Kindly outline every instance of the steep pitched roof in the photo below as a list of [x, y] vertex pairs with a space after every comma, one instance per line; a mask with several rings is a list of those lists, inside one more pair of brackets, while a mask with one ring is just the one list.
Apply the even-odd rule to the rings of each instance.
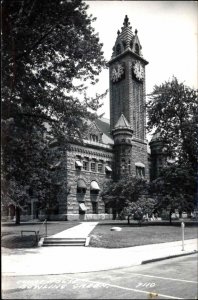
[[[136, 28], [135, 33], [132, 32], [132, 28], [130, 25], [130, 23], [127, 15], [126, 14], [123, 25], [120, 32], [118, 29], [116, 41], [114, 47], [113, 46], [113, 51], [111, 59], [115, 58], [117, 56], [122, 53], [129, 50], [137, 54], [142, 58], [143, 60], [142, 50], [141, 52], [142, 47], [137, 34], [138, 32]], [[138, 53], [137, 53], [136, 48], [136, 43], [139, 47], [139, 49]], [[119, 52], [118, 50], [119, 47]]]
[[112, 136], [110, 133], [110, 120], [105, 118], [100, 118], [95, 121], [97, 125], [103, 133], [102, 138], [103, 143], [108, 144], [112, 144], [113, 146], [114, 142]]
[[123, 114], [121, 114], [121, 115], [117, 122], [115, 126], [115, 130], [117, 128], [131, 128], [131, 127], [127, 120]]
[[97, 124], [97, 123], [98, 122], [94, 121], [90, 124], [89, 128], [89, 132], [90, 132], [100, 133], [98, 134], [103, 133], [102, 131]]

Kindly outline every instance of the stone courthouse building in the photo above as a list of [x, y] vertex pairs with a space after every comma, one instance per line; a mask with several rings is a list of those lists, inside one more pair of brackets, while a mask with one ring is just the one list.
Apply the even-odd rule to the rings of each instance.
[[[113, 49], [112, 56], [108, 64], [109, 68], [110, 119], [98, 119], [94, 122], [89, 124], [89, 128], [83, 145], [75, 144], [70, 144], [62, 163], [61, 172], [56, 173], [56, 180], [65, 181], [58, 196], [58, 204], [56, 209], [49, 217], [49, 219], [58, 220], [76, 220], [105, 219], [112, 218], [112, 210], [106, 207], [101, 195], [104, 185], [113, 180], [115, 181], [128, 175], [144, 177], [146, 180], [150, 180], [148, 161], [146, 134], [145, 81], [146, 83], [145, 68], [148, 63], [142, 55], [142, 47], [139, 40], [137, 30], [133, 32], [127, 16], [125, 16], [123, 27], [117, 33], [117, 37]], [[33, 218], [37, 217], [44, 218], [44, 212], [38, 212], [36, 205], [32, 200], [29, 211], [29, 215]]]
[[59, 196], [58, 213], [57, 218], [67, 220], [80, 220], [112, 218], [112, 211], [109, 211], [100, 195], [103, 189], [104, 184], [110, 179], [117, 180], [129, 174], [143, 177], [149, 181], [149, 172], [146, 135], [145, 86], [145, 66], [149, 63], [143, 58], [142, 51], [142, 47], [138, 37], [137, 30], [133, 32], [127, 16], [125, 16], [123, 27], [118, 32], [113, 51], [109, 64], [110, 120], [103, 118], [89, 124], [89, 128], [83, 145], [71, 144], [65, 159], [65, 171], [63, 175], [67, 183], [63, 192]]

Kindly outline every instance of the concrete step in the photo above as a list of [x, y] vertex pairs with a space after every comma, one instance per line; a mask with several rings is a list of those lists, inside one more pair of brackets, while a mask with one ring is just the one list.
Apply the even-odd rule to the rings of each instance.
[[85, 244], [86, 241], [77, 241], [73, 240], [75, 241], [44, 241], [44, 244], [55, 244], [53, 243], [58, 244], [71, 244], [75, 243], [80, 244]]
[[56, 241], [54, 242], [59, 241], [64, 241], [62, 242], [66, 241], [70, 241], [73, 242], [74, 241], [78, 241], [82, 242], [86, 241], [86, 238], [44, 238], [44, 241], [51, 241], [49, 242], [53, 241], [51, 242]]
[[85, 244], [83, 243], [49, 243], [45, 244], [45, 243], [41, 246], [45, 247], [50, 246], [83, 246], [84, 248]]
[[86, 238], [52, 238], [48, 237], [50, 238], [44, 238], [43, 245], [41, 246], [85, 246], [86, 240]]

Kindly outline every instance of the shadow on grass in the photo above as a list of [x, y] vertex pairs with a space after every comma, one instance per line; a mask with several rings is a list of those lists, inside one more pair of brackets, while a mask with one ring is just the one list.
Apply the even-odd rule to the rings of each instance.
[[26, 223], [22, 223], [19, 225], [14, 224], [16, 223], [6, 223], [2, 224], [1, 238], [2, 236], [1, 243], [2, 247], [9, 249], [29, 249], [33, 248], [34, 249], [38, 247], [38, 244], [36, 239], [36, 235], [31, 233], [32, 234], [25, 233], [22, 237], [21, 235], [21, 231], [31, 230], [35, 231], [39, 231], [39, 235], [40, 237], [44, 237], [45, 235], [50, 236], [73, 227], [81, 223], [79, 222], [73, 222], [63, 221], [53, 222], [49, 221], [47, 224], [47, 227], [43, 226], [43, 223], [38, 222], [32, 223], [28, 222]]
[[11, 249], [22, 248], [34, 248], [38, 247], [38, 242], [36, 236], [36, 235], [21, 236], [17, 235], [7, 234], [3, 236], [1, 242], [1, 246], [7, 248]]

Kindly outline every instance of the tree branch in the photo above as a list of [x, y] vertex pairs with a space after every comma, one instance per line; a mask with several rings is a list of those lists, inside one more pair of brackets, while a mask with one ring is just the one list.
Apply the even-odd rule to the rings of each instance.
[[24, 52], [17, 55], [16, 56], [16, 60], [20, 59], [25, 56], [26, 56], [41, 43], [54, 29], [58, 24], [56, 24], [50, 28], [42, 37], [41, 35], [41, 38], [34, 43], [34, 45], [27, 50], [24, 51]]
[[37, 114], [25, 113], [18, 113], [18, 115], [20, 115], [30, 117], [38, 118], [39, 120], [39, 118], [42, 119], [47, 120], [51, 122], [58, 122], [58, 120], [53, 119], [50, 117], [42, 115]]

